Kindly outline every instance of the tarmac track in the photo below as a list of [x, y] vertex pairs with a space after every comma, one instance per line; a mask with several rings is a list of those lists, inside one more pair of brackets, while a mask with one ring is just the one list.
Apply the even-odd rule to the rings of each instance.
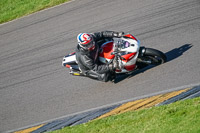
[[[137, 0], [82, 0], [80, 1], [77, 0], [19, 19], [15, 21], [0, 25], [0, 132], [3, 132], [16, 129], [44, 121], [109, 104], [136, 97], [140, 97], [173, 89], [188, 87], [200, 84], [200, 44], [200, 4], [199, 0], [145, 0], [141, 1]], [[117, 83], [105, 83], [81, 77], [74, 77], [68, 74], [68, 70], [61, 66], [63, 56], [73, 51], [76, 45], [76, 35], [81, 32], [94, 32], [108, 30], [122, 31], [133, 34], [141, 41], [141, 45], [158, 49], [165, 52], [168, 58], [168, 62], [155, 68], [146, 69], [126, 78], [120, 77]]]

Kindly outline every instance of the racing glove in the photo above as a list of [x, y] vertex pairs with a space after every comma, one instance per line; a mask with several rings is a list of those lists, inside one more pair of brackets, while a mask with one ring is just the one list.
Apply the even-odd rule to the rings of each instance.
[[122, 62], [118, 62], [115, 60], [113, 60], [113, 62], [109, 64], [109, 67], [110, 71], [121, 70], [125, 67], [124, 66]]
[[98, 32], [93, 34], [97, 37], [95, 38], [109, 37], [115, 37], [119, 38], [123, 36], [124, 34], [124, 32], [120, 32], [110, 31], [101, 31], [103, 32]]
[[124, 33], [125, 32], [113, 32], [113, 37], [118, 37], [119, 38], [123, 37]]
[[116, 61], [113, 61], [113, 62], [109, 64], [109, 67], [110, 71], [115, 71], [117, 69], [118, 65]]

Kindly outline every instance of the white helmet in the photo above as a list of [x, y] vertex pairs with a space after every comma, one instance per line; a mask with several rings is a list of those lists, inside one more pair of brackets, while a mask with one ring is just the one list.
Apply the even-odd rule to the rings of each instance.
[[79, 46], [83, 48], [84, 49], [89, 50], [93, 50], [95, 47], [95, 43], [93, 39], [93, 36], [91, 34], [85, 33], [80, 33], [77, 37], [77, 39]]

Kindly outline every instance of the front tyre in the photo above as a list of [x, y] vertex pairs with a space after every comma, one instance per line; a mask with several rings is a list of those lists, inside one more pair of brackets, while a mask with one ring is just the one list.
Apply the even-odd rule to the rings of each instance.
[[143, 55], [139, 56], [137, 62], [139, 69], [143, 68], [149, 65], [153, 65], [156, 66], [164, 63], [168, 60], [167, 59], [166, 55], [162, 52], [158, 50], [150, 48], [145, 48], [145, 51], [141, 54]]
[[162, 52], [158, 50], [150, 48], [146, 48], [144, 55], [144, 57], [151, 59], [151, 64], [154, 65], [159, 65], [164, 63], [168, 60], [167, 59], [166, 55]]

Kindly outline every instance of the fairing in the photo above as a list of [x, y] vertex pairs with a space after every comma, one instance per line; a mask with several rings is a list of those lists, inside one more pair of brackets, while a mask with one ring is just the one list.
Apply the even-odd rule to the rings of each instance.
[[136, 38], [131, 35], [128, 35], [124, 38], [116, 38], [112, 40], [114, 41], [107, 42], [102, 45], [99, 56], [99, 60], [103, 63], [107, 63], [115, 57], [115, 55], [112, 55], [112, 53], [117, 45], [118, 45], [120, 53], [122, 58], [117, 61], [124, 66], [124, 69], [115, 71], [118, 73], [127, 72], [134, 70], [136, 66], [136, 60], [138, 56], [139, 46], [139, 42]]

